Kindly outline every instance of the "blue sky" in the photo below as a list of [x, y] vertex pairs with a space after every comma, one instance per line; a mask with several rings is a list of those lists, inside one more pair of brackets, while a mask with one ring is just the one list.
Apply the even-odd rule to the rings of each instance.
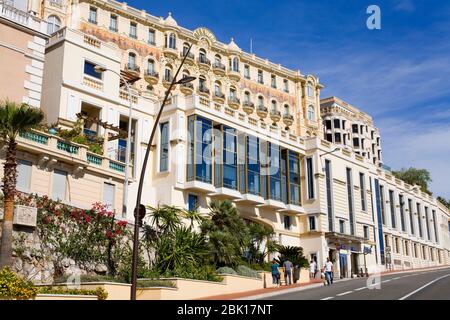
[[[208, 27], [220, 41], [227, 43], [232, 36], [243, 50], [249, 51], [251, 37], [253, 41], [253, 52], [259, 56], [293, 69], [317, 75], [326, 87], [322, 92], [322, 97], [336, 95], [372, 115], [376, 125], [381, 128], [384, 162], [394, 169], [412, 166], [430, 169], [433, 180], [430, 188], [435, 194], [450, 198], [450, 171], [448, 163], [450, 159], [450, 1], [434, 0], [322, 0], [288, 0], [280, 1], [248, 0], [207, 1], [203, 0], [188, 1], [172, 0], [129, 0], [128, 4], [157, 16], [164, 16], [170, 11], [179, 24], [192, 30], [198, 27]], [[381, 30], [368, 30], [366, 26], [366, 9], [371, 3], [381, 7]]]

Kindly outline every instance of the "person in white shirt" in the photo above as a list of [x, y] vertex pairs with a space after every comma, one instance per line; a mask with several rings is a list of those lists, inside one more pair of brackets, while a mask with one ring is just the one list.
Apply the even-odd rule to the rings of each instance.
[[314, 279], [315, 278], [316, 268], [316, 262], [313, 260], [311, 260], [309, 265], [310, 279]]
[[324, 266], [323, 271], [325, 274], [327, 282], [328, 285], [333, 284], [333, 264], [330, 260], [328, 256], [327, 259], [327, 261]]

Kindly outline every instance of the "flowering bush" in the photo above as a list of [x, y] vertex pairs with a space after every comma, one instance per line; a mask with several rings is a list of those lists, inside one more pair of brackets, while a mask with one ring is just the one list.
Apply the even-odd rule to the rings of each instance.
[[37, 290], [39, 294], [51, 294], [72, 295], [96, 295], [99, 301], [100, 300], [106, 300], [108, 296], [108, 294], [106, 290], [100, 287], [94, 290], [80, 289], [70, 289], [62, 287], [41, 287]]
[[37, 289], [33, 285], [31, 282], [24, 281], [24, 280], [17, 276], [14, 272], [10, 271], [8, 267], [4, 267], [0, 272], [0, 299], [12, 299], [23, 300], [34, 299], [37, 293]]
[[40, 197], [36, 195], [18, 194], [17, 199], [18, 203], [30, 206], [35, 206], [37, 210], [37, 232], [39, 236], [42, 254], [37, 256], [51, 257], [55, 268], [55, 276], [63, 275], [63, 260], [68, 259], [74, 260], [77, 266], [89, 271], [95, 268], [96, 264], [106, 264], [110, 274], [114, 274], [123, 255], [123, 251], [129, 246], [129, 233], [126, 221], [118, 221], [114, 219], [114, 214], [104, 205], [100, 203], [94, 203], [91, 209], [87, 210], [73, 207], [50, 199], [46, 196]]

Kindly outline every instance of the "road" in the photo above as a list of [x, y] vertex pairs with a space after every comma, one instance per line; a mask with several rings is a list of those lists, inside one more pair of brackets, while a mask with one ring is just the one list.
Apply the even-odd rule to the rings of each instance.
[[295, 292], [281, 294], [261, 299], [264, 300], [450, 300], [450, 267], [444, 269], [420, 271], [384, 275], [378, 278], [378, 282], [367, 285], [367, 278], [359, 278], [336, 282], [330, 286], [320, 286]]

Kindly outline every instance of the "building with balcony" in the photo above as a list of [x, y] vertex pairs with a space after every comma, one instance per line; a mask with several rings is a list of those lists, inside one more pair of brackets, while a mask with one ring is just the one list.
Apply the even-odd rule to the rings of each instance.
[[[347, 277], [377, 268], [406, 268], [450, 264], [450, 240], [448, 226], [450, 213], [434, 199], [395, 179], [381, 166], [381, 152], [379, 134], [370, 117], [337, 98], [320, 100], [321, 85], [317, 77], [288, 69], [243, 51], [232, 39], [227, 43], [220, 42], [208, 28], [199, 28], [192, 31], [180, 26], [170, 13], [166, 18], [157, 17], [119, 2], [82, 0], [67, 6], [67, 2], [42, 2], [41, 12], [48, 21], [57, 21], [45, 46], [42, 105], [48, 123], [68, 131], [80, 124], [87, 141], [96, 142], [102, 147], [93, 150], [90, 145], [75, 143], [49, 132], [33, 131], [20, 137], [19, 181], [25, 190], [46, 194], [80, 206], [87, 206], [96, 201], [106, 202], [118, 215], [122, 215], [124, 171], [130, 172], [127, 219], [132, 220], [140, 167], [148, 147], [151, 151], [144, 182], [142, 205], [170, 204], [206, 214], [211, 199], [231, 200], [244, 218], [270, 226], [280, 244], [302, 246], [308, 259], [315, 259], [321, 267], [328, 256], [335, 263], [336, 276]], [[194, 76], [197, 80], [174, 88], [162, 114], [152, 146], [147, 143], [164, 94], [190, 44], [191, 49], [179, 77]], [[126, 137], [131, 120], [131, 163], [127, 169], [125, 162]], [[414, 213], [421, 218], [422, 237], [416, 215], [411, 218], [410, 199]], [[395, 201], [393, 226], [390, 222], [390, 204]], [[132, 93], [128, 93], [124, 80], [130, 84]], [[398, 252], [394, 250], [396, 241], [400, 243]], [[97, 65], [107, 70], [98, 73]], [[337, 144], [347, 146], [336, 151]], [[371, 149], [374, 140], [377, 153]], [[414, 246], [419, 254], [412, 256]], [[131, 102], [132, 116], [128, 116]]]
[[321, 100], [320, 110], [323, 123], [324, 139], [330, 142], [346, 147], [351, 148], [358, 154], [366, 158], [375, 165], [379, 166], [383, 165], [382, 156], [380, 130], [374, 126], [372, 117], [337, 97], [329, 97]]

